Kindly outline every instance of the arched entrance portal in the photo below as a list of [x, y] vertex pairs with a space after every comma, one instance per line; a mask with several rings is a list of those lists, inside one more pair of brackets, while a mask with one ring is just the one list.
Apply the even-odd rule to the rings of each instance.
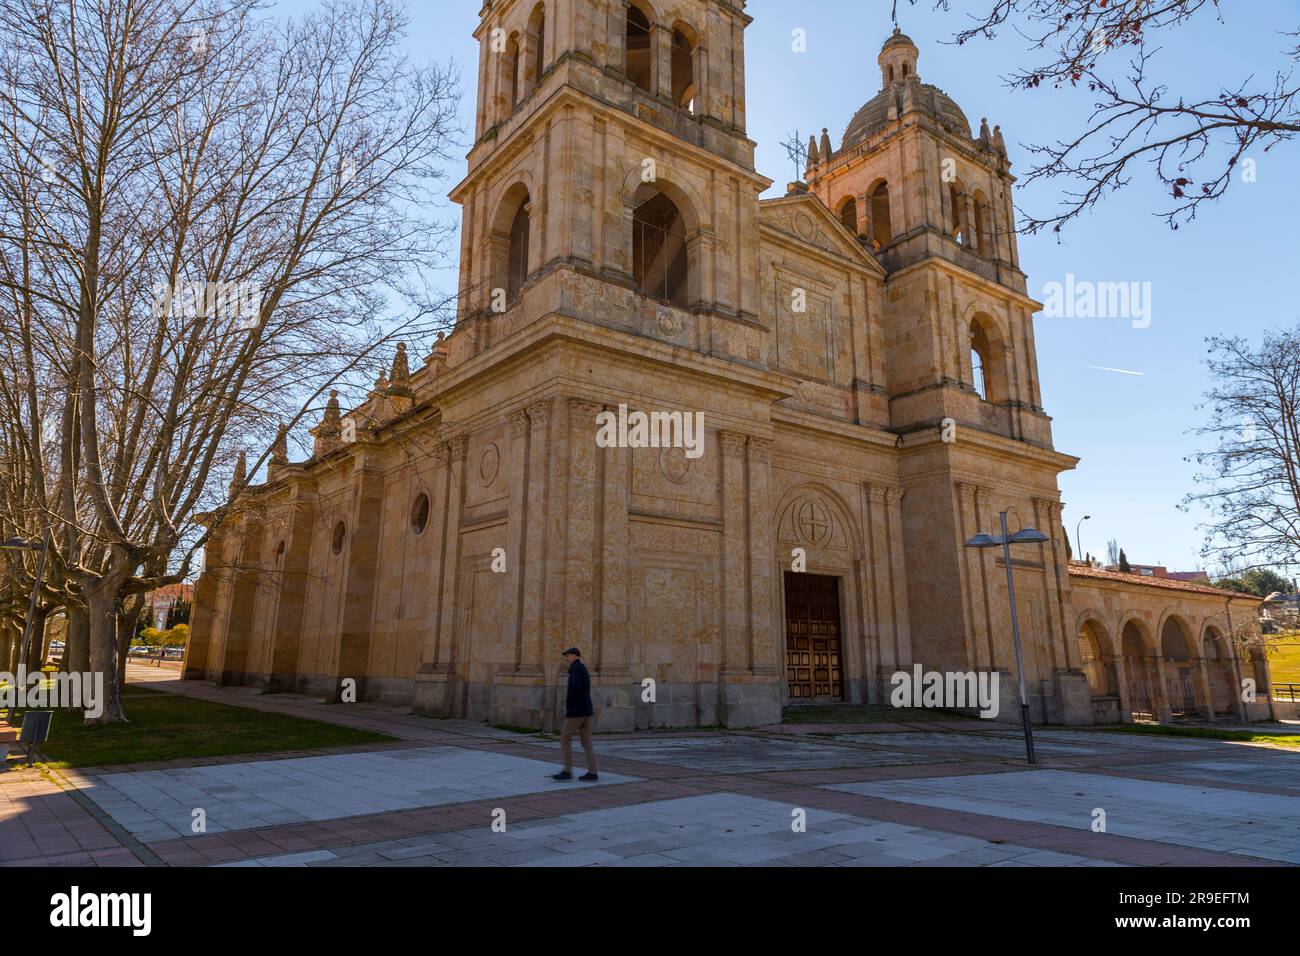
[[791, 703], [837, 702], [843, 700], [842, 641], [838, 578], [822, 575], [786, 571], [785, 576], [786, 655], [788, 692]]
[[1173, 717], [1193, 717], [1199, 714], [1196, 694], [1193, 667], [1184, 630], [1176, 619], [1169, 618], [1161, 631], [1161, 653], [1165, 661], [1166, 683], [1170, 712]]
[[1234, 700], [1232, 666], [1227, 646], [1221, 646], [1221, 637], [1215, 628], [1208, 628], [1203, 641], [1203, 658], [1207, 670], [1213, 711], [1217, 714], [1228, 715], [1232, 713]]
[[1156, 716], [1153, 699], [1152, 662], [1146, 654], [1141, 632], [1137, 625], [1131, 621], [1125, 624], [1122, 634], [1122, 652], [1125, 675], [1128, 686], [1129, 710], [1134, 718], [1155, 720]]

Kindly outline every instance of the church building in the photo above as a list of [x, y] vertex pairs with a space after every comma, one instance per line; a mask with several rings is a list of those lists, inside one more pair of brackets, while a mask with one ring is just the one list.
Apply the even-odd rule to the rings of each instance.
[[1000, 129], [972, 125], [953, 98], [924, 80], [918, 47], [896, 28], [878, 52], [879, 86], [835, 143], [827, 130], [809, 144], [805, 178], [770, 200], [746, 133], [745, 0], [485, 0], [480, 16], [476, 132], [465, 177], [450, 193], [462, 210], [457, 324], [418, 364], [402, 345], [365, 403], [345, 411], [332, 396], [306, 462], [289, 462], [282, 434], [262, 484], [250, 486], [213, 530], [196, 592], [185, 677], [339, 699], [347, 692], [426, 713], [553, 729], [563, 716], [563, 648], [578, 645], [591, 672], [598, 730], [779, 723], [783, 707], [807, 703], [887, 704], [896, 671], [999, 672], [1003, 719], [1018, 720], [1018, 680], [1003, 550], [966, 546], [976, 534], [1036, 528], [1046, 540], [1011, 546], [1024, 680], [1034, 720], [1069, 724], [1186, 717], [1268, 718], [1268, 664], [1246, 647], [1259, 601], [1200, 584], [1104, 572], [1071, 560], [1057, 478], [1079, 460], [1055, 449], [1035, 352], [1034, 301], [1019, 267], [1010, 164]]

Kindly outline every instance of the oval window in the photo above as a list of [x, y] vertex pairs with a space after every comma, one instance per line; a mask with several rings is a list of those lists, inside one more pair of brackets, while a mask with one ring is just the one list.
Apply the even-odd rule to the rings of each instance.
[[333, 532], [331, 545], [333, 554], [337, 555], [341, 553], [343, 547], [346, 531], [345, 522], [339, 521], [336, 525]]
[[412, 505], [410, 518], [412, 529], [417, 535], [423, 533], [428, 523], [430, 508], [430, 502], [427, 494], [421, 493], [415, 499]]

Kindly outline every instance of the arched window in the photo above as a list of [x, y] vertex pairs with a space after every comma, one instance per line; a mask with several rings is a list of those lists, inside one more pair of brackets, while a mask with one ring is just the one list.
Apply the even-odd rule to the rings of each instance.
[[634, 210], [633, 220], [633, 263], [634, 279], [641, 293], [684, 308], [688, 303], [688, 258], [684, 220], [676, 205], [665, 194], [657, 193]]
[[645, 91], [653, 93], [653, 57], [651, 24], [649, 19], [641, 9], [633, 4], [627, 7], [626, 26], [626, 74], [633, 84]]
[[331, 550], [334, 555], [340, 555], [344, 547], [346, 532], [346, 524], [341, 520], [336, 523], [331, 538]]
[[841, 222], [856, 236], [858, 233], [858, 215], [856, 201], [855, 197], [849, 197], [844, 203], [841, 208], [839, 217]]
[[950, 234], [960, 245], [966, 242], [964, 223], [964, 191], [959, 183], [949, 183], [949, 193], [951, 213]]
[[1151, 680], [1152, 665], [1147, 660], [1141, 633], [1135, 624], [1130, 621], [1123, 628], [1121, 646], [1128, 691], [1130, 711], [1135, 715], [1154, 716], [1153, 691]]
[[871, 197], [872, 234], [874, 250], [879, 251], [891, 244], [893, 236], [888, 186], [886, 182], [881, 182], [873, 191]]
[[1170, 617], [1162, 629], [1161, 639], [1162, 655], [1168, 659], [1176, 661], [1185, 661], [1189, 659], [1188, 644], [1182, 627], [1176, 619]]
[[510, 228], [507, 267], [506, 296], [508, 302], [516, 301], [529, 273], [530, 203], [526, 194], [516, 212]]
[[546, 40], [546, 32], [545, 9], [540, 3], [534, 10], [532, 31], [535, 37], [536, 47], [536, 68], [533, 78], [534, 82], [539, 82], [542, 74], [545, 70], [546, 58], [545, 46]]
[[682, 23], [674, 27], [672, 41], [672, 95], [674, 103], [679, 107], [694, 113], [697, 88], [694, 74], [696, 42], [694, 32]]
[[894, 68], [892, 64], [888, 68], [888, 82], [893, 85], [894, 82]]
[[1112, 665], [1105, 660], [1104, 651], [1105, 645], [1095, 624], [1090, 622], [1084, 624], [1078, 635], [1078, 643], [1082, 669], [1087, 676], [1092, 697], [1114, 696], [1115, 692]]
[[522, 67], [523, 50], [520, 44], [518, 35], [514, 33], [509, 40], [507, 47], [507, 54], [509, 66], [509, 106], [512, 110], [519, 103], [522, 94], [521, 83], [523, 78]]
[[989, 204], [982, 191], [977, 190], [973, 197], [974, 219], [974, 235], [975, 243], [980, 254], [986, 257], [992, 257], [994, 252]]
[[990, 349], [987, 334], [981, 324], [973, 320], [970, 327], [970, 354], [972, 366], [972, 383], [981, 400], [989, 401], [988, 377]]

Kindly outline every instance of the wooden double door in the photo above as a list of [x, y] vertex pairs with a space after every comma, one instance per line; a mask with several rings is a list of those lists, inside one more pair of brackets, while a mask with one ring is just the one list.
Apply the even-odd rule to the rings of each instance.
[[842, 627], [840, 611], [838, 578], [804, 573], [784, 572], [787, 678], [790, 703], [813, 703], [841, 701], [843, 697], [842, 662]]

